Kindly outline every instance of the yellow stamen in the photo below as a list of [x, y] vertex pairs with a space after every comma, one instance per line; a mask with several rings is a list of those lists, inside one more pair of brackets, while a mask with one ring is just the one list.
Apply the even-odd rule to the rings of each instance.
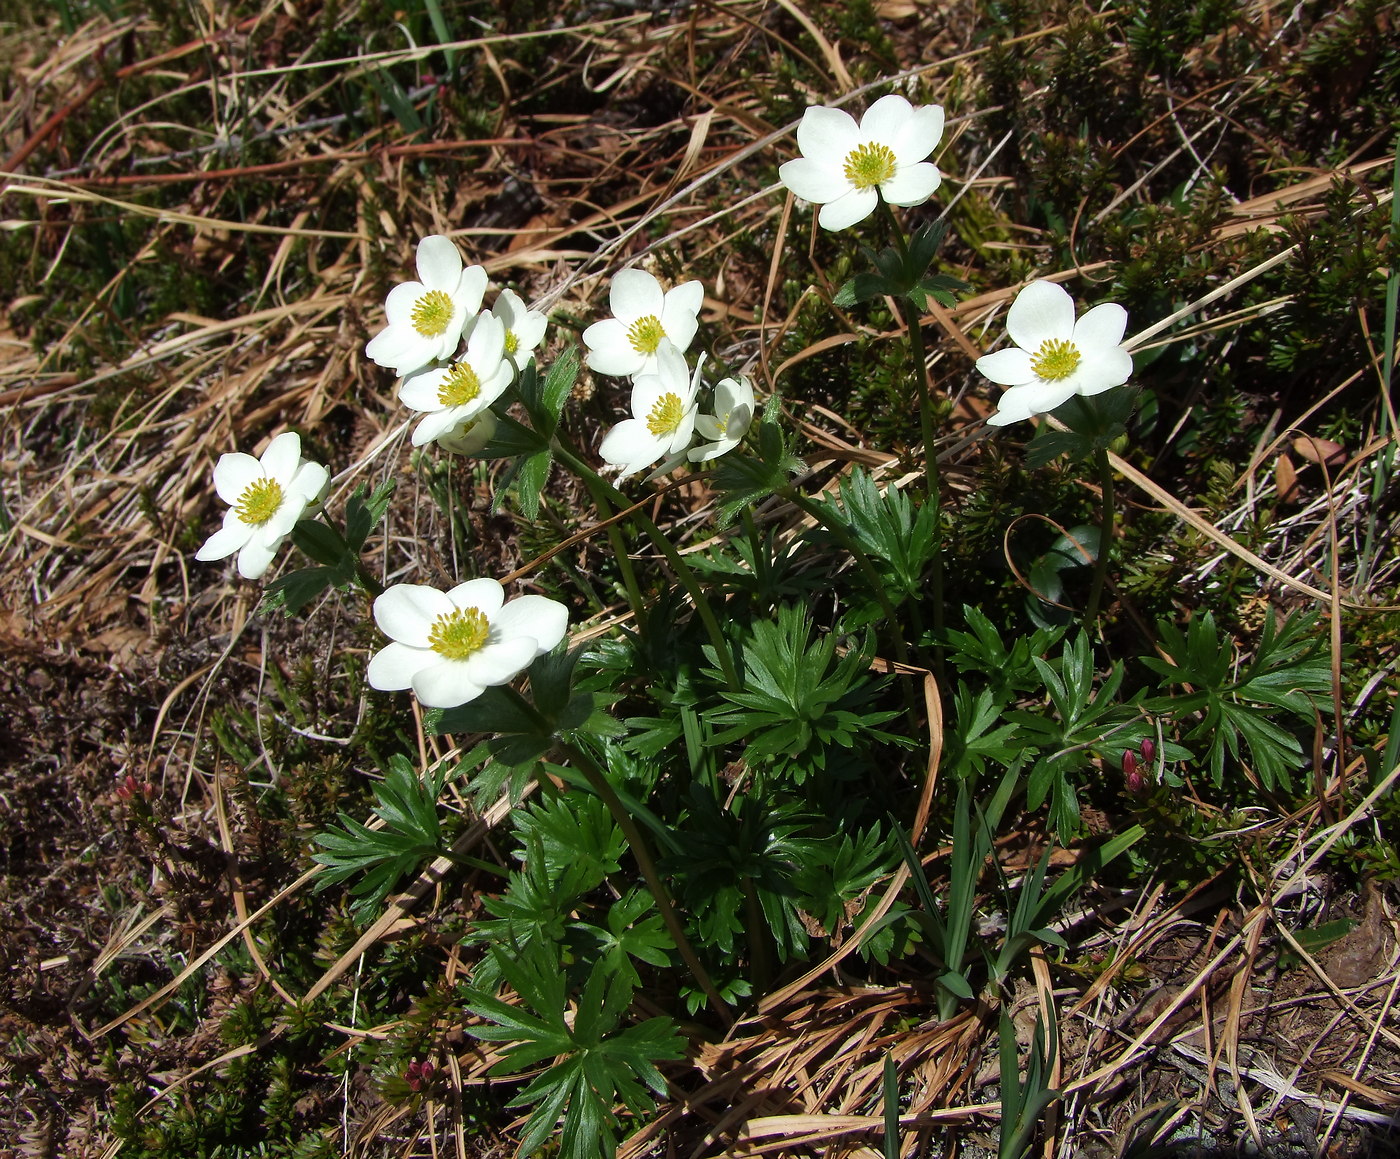
[[1065, 379], [1074, 373], [1081, 361], [1081, 354], [1075, 345], [1067, 340], [1055, 339], [1048, 339], [1041, 344], [1032, 359], [1031, 370], [1043, 381], [1057, 381]]
[[438, 616], [434, 621], [429, 631], [429, 645], [435, 652], [450, 660], [465, 660], [480, 650], [488, 642], [490, 631], [489, 622], [485, 614], [475, 608], [455, 610]]
[[681, 399], [676, 394], [669, 392], [660, 397], [653, 406], [646, 419], [647, 428], [653, 436], [660, 437], [675, 433], [683, 418], [684, 409]]
[[463, 406], [473, 401], [479, 396], [481, 389], [479, 377], [467, 362], [456, 362], [450, 368], [438, 391], [439, 402], [445, 407]]
[[512, 330], [507, 330], [504, 341], [504, 350], [507, 355], [514, 356], [517, 352], [519, 348], [519, 340], [516, 334]]
[[896, 173], [896, 159], [892, 150], [885, 145], [873, 142], [860, 145], [848, 153], [844, 167], [844, 175], [858, 191], [872, 188], [891, 179]]
[[411, 319], [414, 329], [425, 338], [437, 337], [445, 333], [451, 321], [453, 313], [453, 302], [448, 293], [441, 290], [430, 290], [418, 298], [413, 307], [411, 314]]
[[660, 343], [666, 336], [659, 319], [653, 315], [648, 315], [634, 321], [627, 333], [628, 341], [638, 353], [645, 355], [654, 354], [658, 348]]
[[239, 520], [251, 526], [260, 526], [265, 524], [275, 515], [282, 505], [284, 497], [283, 489], [276, 480], [269, 478], [261, 478], [250, 483], [241, 494], [235, 507]]

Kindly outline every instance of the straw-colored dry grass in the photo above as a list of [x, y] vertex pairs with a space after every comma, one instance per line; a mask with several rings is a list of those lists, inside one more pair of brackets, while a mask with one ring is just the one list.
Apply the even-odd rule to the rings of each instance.
[[[329, 601], [303, 626], [255, 616], [257, 589], [191, 559], [216, 517], [207, 479], [216, 456], [292, 426], [338, 472], [336, 493], [394, 476], [401, 483], [374, 566], [388, 579], [514, 571], [559, 537], [487, 513], [491, 476], [476, 477], [467, 538], [454, 537], [410, 459], [391, 383], [361, 353], [385, 290], [422, 234], [447, 231], [488, 267], [575, 324], [597, 311], [605, 275], [627, 260], [704, 276], [712, 344], [786, 397], [816, 466], [873, 465], [892, 486], [911, 478], [907, 428], [891, 454], [875, 402], [816, 369], [895, 333], [855, 314], [812, 336], [834, 281], [831, 248], [771, 185], [803, 103], [859, 95], [895, 76], [948, 105], [957, 266], [977, 283], [965, 302], [928, 318], [933, 378], [953, 404], [941, 457], [955, 497], [971, 497], [992, 470], [969, 366], [1019, 278], [1064, 252], [1063, 275], [1103, 280], [1135, 256], [1104, 242], [1098, 226], [1161, 195], [1159, 173], [1225, 166], [1238, 197], [1190, 241], [1203, 276], [1176, 297], [1182, 324], [1139, 346], [1229, 337], [1296, 300], [1286, 280], [1261, 301], [1246, 291], [1307, 256], [1311, 223], [1389, 214], [1391, 157], [1375, 138], [1336, 154], [1309, 141], [1260, 140], [1259, 91], [1305, 102], [1305, 79], [1280, 83], [1344, 11], [1308, 15], [1267, 0], [1249, 7], [1255, 38], [1244, 69], [1210, 82], [1215, 40], [1204, 40], [1173, 84], [1144, 77], [1147, 128], [1111, 143], [1118, 193], [1069, 213], [1067, 242], [1013, 220], [1016, 186], [1048, 146], [1013, 138], [1003, 124], [1045, 123], [1063, 92], [1006, 82], [1008, 54], [1059, 53], [1093, 21], [1074, 4], [1043, 26], [986, 37], [979, 5], [882, 4], [866, 41], [815, 4], [735, 0], [648, 11], [602, 4], [560, 26], [484, 31], [463, 15], [453, 45], [408, 48], [386, 20], [367, 41], [357, 12], [277, 4], [178, 8], [177, 19], [94, 15], [67, 35], [52, 12], [1, 32], [5, 316], [0, 321], [3, 578], [0, 582], [0, 843], [5, 849], [0, 1146], [24, 1155], [113, 1155], [113, 1086], [135, 1083], [138, 1121], [246, 1055], [274, 1056], [306, 998], [346, 996], [398, 946], [415, 946], [423, 975], [455, 979], [467, 965], [437, 924], [471, 909], [436, 866], [360, 938], [325, 936], [311, 972], [271, 927], [312, 888], [298, 830], [260, 817], [249, 786], [278, 777], [300, 786], [308, 825], [363, 771], [342, 744], [366, 719], [359, 673], [370, 634], [356, 600]], [[1397, 770], [1381, 770], [1369, 793], [1360, 751], [1331, 740], [1393, 693], [1395, 622], [1373, 612], [1361, 694], [1342, 699], [1344, 611], [1395, 601], [1394, 510], [1370, 490], [1384, 437], [1358, 437], [1333, 456], [1318, 424], [1337, 395], [1376, 383], [1385, 328], [1357, 305], [1374, 358], [1342, 366], [1325, 384], [1280, 380], [1220, 511], [1201, 511], [1172, 471], [1120, 460], [1143, 518], [1159, 512], [1193, 562], [1195, 581], [1262, 573], [1274, 606], [1318, 604], [1331, 616], [1338, 699], [1318, 720], [1312, 806], [1290, 815], [1260, 797], [1243, 816], [1230, 869], [1090, 895], [1072, 921], [1078, 974], [1040, 963], [1015, 1019], [1027, 1039], [1039, 1005], [1061, 1025], [1060, 1105], [1043, 1152], [1117, 1154], [1160, 1105], [1159, 1134], [1190, 1123], [1225, 1145], [1242, 1133], [1275, 1149], [1380, 1146], [1400, 1102], [1394, 874], [1356, 895], [1337, 880], [1328, 851], [1377, 840]], [[922, 977], [874, 984], [844, 972], [849, 945], [670, 1071], [674, 1097], [623, 1154], [879, 1155], [881, 1066], [889, 1054], [901, 1067], [904, 1146], [984, 1148], [996, 1136], [995, 1014], [981, 1006], [941, 1025]], [[334, 1150], [375, 1155], [503, 1154], [510, 1116], [471, 1116], [491, 1056], [441, 1025], [453, 1047], [448, 1100], [414, 1107], [382, 1103], [359, 1071], [299, 1070], [307, 1122], [342, 1122]], [[434, 119], [412, 137], [363, 78], [393, 75], [423, 112], [450, 47], [463, 63], [459, 92], [437, 92]], [[244, 770], [211, 741], [211, 721], [228, 704], [254, 713], [259, 752]], [[257, 991], [275, 1012], [233, 1049], [221, 1029], [231, 1009]], [[1031, 864], [1045, 838], [1031, 818], [999, 845], [1008, 870]], [[349, 1054], [397, 1029], [326, 1018], [322, 1028]], [[1351, 932], [1313, 955], [1293, 932], [1351, 909]], [[292, 721], [274, 685], [307, 686], [306, 664], [324, 683], [304, 718]], [[577, 403], [576, 429], [595, 429], [617, 402], [591, 387]], [[1134, 69], [1114, 31], [1088, 61], [1107, 76]], [[114, 792], [127, 775], [154, 786], [151, 824]], [[708, 494], [688, 487], [665, 510], [703, 528]], [[580, 572], [602, 565], [596, 529], [571, 527]], [[456, 852], [488, 847], [500, 806], [465, 830]], [[426, 757], [444, 751], [415, 717], [398, 721]], [[251, 969], [231, 974], [219, 954], [242, 944]], [[1318, 109], [1349, 110], [1358, 95], [1335, 94]], [[1388, 15], [1373, 29], [1399, 52]], [[925, 803], [936, 798], [937, 744]]]

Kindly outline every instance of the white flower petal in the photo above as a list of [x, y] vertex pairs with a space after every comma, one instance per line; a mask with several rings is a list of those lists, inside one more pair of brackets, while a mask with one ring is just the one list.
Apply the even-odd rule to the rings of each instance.
[[489, 410], [485, 410], [476, 417], [456, 423], [450, 430], [438, 436], [437, 444], [450, 453], [466, 456], [475, 455], [486, 447], [494, 436], [498, 425], [495, 415]]
[[1036, 377], [1031, 367], [1031, 355], [1018, 347], [1008, 347], [983, 356], [975, 363], [977, 371], [993, 382], [1005, 386], [1019, 386], [1035, 381]]
[[943, 107], [938, 105], [914, 107], [910, 116], [887, 143], [895, 154], [897, 162], [902, 165], [923, 161], [932, 153], [942, 139], [945, 119]]
[[988, 419], [989, 425], [1002, 426], [1053, 410], [1064, 402], [1075, 393], [1073, 386], [1037, 382], [1014, 388], [1006, 392], [998, 402], [998, 412]]
[[1127, 382], [1133, 372], [1132, 356], [1122, 346], [1115, 346], [1104, 350], [1094, 351], [1092, 357], [1086, 355], [1082, 375], [1075, 375], [1076, 390], [1082, 395], [1092, 396]]
[[664, 302], [664, 295], [658, 280], [648, 272], [638, 269], [625, 269], [617, 273], [611, 281], [610, 304], [614, 317], [625, 325], [645, 316], [660, 316]]
[[583, 341], [588, 350], [586, 361], [589, 368], [597, 373], [622, 377], [638, 373], [645, 361], [645, 357], [636, 351], [628, 340], [625, 326], [618, 319], [607, 319], [593, 324], [586, 328], [582, 336]]
[[1075, 324], [1073, 331], [1073, 342], [1084, 352], [1096, 347], [1117, 347], [1121, 343], [1128, 321], [1127, 311], [1118, 303], [1103, 303], [1088, 310]]
[[431, 235], [422, 239], [417, 247], [416, 266], [420, 281], [428, 288], [442, 290], [451, 293], [457, 289], [463, 269], [462, 257], [456, 245], [444, 235]]
[[892, 178], [879, 186], [880, 193], [890, 205], [905, 207], [918, 205], [926, 202], [941, 183], [941, 175], [936, 166], [926, 161], [900, 167]]
[[288, 496], [306, 506], [321, 502], [328, 487], [330, 479], [328, 470], [324, 465], [304, 460], [300, 464], [286, 488]]
[[257, 458], [240, 452], [221, 454], [214, 468], [213, 479], [216, 492], [221, 500], [231, 506], [236, 505], [249, 485], [264, 478], [263, 467]]
[[375, 599], [373, 609], [375, 621], [380, 630], [391, 639], [419, 649], [428, 649], [431, 626], [438, 617], [450, 614], [455, 607], [447, 595], [429, 585], [397, 584], [390, 587]]
[[875, 210], [878, 202], [878, 194], [874, 188], [861, 190], [853, 188], [845, 195], [824, 205], [818, 216], [818, 222], [825, 229], [835, 231], [847, 228], [863, 220]]
[[424, 648], [415, 648], [399, 642], [391, 642], [373, 656], [368, 665], [367, 678], [371, 687], [383, 691], [397, 691], [411, 688], [414, 677], [424, 668], [438, 661], [437, 654]]
[[389, 291], [385, 301], [385, 313], [391, 327], [405, 326], [411, 329], [413, 309], [428, 288], [420, 282], [413, 281], [396, 285]]
[[528, 666], [538, 654], [534, 637], [519, 635], [511, 638], [488, 644], [466, 659], [465, 663], [469, 677], [473, 682], [486, 686], [505, 685]]
[[797, 131], [797, 141], [800, 152], [806, 157], [825, 163], [841, 164], [849, 152], [861, 143], [862, 135], [851, 115], [843, 110], [811, 105], [806, 109]]
[[288, 535], [305, 511], [306, 503], [299, 498], [286, 497], [273, 514], [259, 529], [265, 538], [280, 540]]
[[426, 445], [452, 430], [460, 422], [471, 417], [467, 407], [452, 407], [442, 409], [425, 414], [416, 427], [411, 437], [411, 444], [416, 447]]
[[227, 512], [223, 526], [208, 539], [195, 554], [198, 561], [214, 561], [224, 559], [241, 549], [251, 536], [253, 528], [239, 520], [235, 512], [231, 509]]
[[610, 430], [600, 446], [599, 454], [609, 465], [621, 469], [621, 479], [639, 471], [655, 462], [665, 452], [665, 443], [652, 434], [643, 420], [633, 418], [619, 423]]
[[853, 187], [841, 167], [829, 165], [808, 157], [801, 157], [784, 163], [779, 170], [780, 181], [798, 197], [817, 205], [832, 201], [850, 191]]
[[255, 528], [249, 539], [239, 552], [237, 564], [239, 573], [242, 577], [249, 579], [260, 579], [269, 568], [281, 543], [280, 539], [266, 540], [261, 533], [263, 528]]
[[433, 366], [406, 377], [400, 386], [398, 394], [401, 402], [412, 409], [422, 412], [434, 412], [444, 408], [440, 396], [441, 387], [448, 377], [451, 364], [441, 366]]
[[418, 699], [427, 707], [440, 708], [456, 707], [479, 697], [485, 688], [469, 679], [466, 662], [436, 659], [440, 661], [424, 668], [413, 676], [412, 687]]
[[300, 454], [300, 437], [294, 432], [286, 432], [273, 439], [263, 453], [260, 462], [264, 474], [284, 487], [289, 484], [301, 461]]
[[1031, 282], [1019, 292], [1007, 315], [1007, 331], [1012, 340], [1024, 350], [1035, 353], [1043, 342], [1050, 339], [1065, 341], [1072, 339], [1075, 322], [1074, 302], [1068, 292], [1055, 283], [1041, 280]]
[[866, 140], [892, 146], [913, 114], [913, 108], [907, 99], [897, 94], [891, 94], [880, 98], [870, 105], [860, 121], [860, 132]]
[[660, 320], [667, 339], [681, 352], [687, 350], [698, 328], [698, 314], [703, 305], [704, 291], [700, 281], [690, 281], [674, 288], [665, 294]]
[[560, 602], [537, 595], [525, 595], [508, 602], [492, 619], [493, 634], [497, 632], [504, 638], [523, 634], [534, 639], [538, 655], [550, 651], [565, 637], [568, 623], [568, 608]]
[[475, 608], [484, 614], [494, 623], [495, 614], [502, 608], [505, 597], [504, 589], [499, 582], [491, 578], [477, 578], [455, 586], [446, 593], [447, 598], [457, 609]]
[[466, 320], [478, 313], [488, 285], [488, 275], [483, 266], [475, 264], [463, 269], [456, 291], [453, 295], [455, 301], [459, 301]]

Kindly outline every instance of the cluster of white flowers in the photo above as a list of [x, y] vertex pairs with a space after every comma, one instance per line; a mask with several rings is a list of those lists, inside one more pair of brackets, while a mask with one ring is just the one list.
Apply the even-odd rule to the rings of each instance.
[[[819, 106], [807, 108], [796, 132], [800, 155], [779, 168], [780, 181], [799, 198], [821, 206], [817, 223], [833, 232], [857, 224], [874, 211], [881, 199], [893, 206], [910, 207], [925, 203], [942, 182], [938, 167], [925, 160], [941, 141], [945, 114], [940, 106], [914, 107], [902, 96], [889, 95], [874, 101], [859, 122], [842, 110]], [[1133, 370], [1131, 356], [1121, 344], [1128, 317], [1122, 307], [1111, 303], [1092, 308], [1076, 321], [1072, 297], [1056, 284], [1039, 280], [1024, 287], [1007, 314], [1007, 331], [1015, 346], [979, 358], [976, 369], [993, 382], [1008, 387], [988, 423], [997, 427], [1052, 411], [1075, 394], [1093, 395], [1126, 382]]]
[[[460, 252], [448, 237], [431, 234], [417, 247], [417, 281], [396, 285], [385, 301], [388, 325], [366, 345], [366, 356], [402, 377], [399, 400], [422, 415], [411, 438], [415, 447], [434, 442], [449, 452], [469, 455], [488, 444], [498, 424], [490, 408], [530, 361], [544, 337], [548, 320], [509, 289], [502, 290], [489, 312], [480, 310], [488, 279], [481, 265], [464, 267]], [[371, 658], [368, 670], [369, 685], [383, 691], [411, 690], [423, 705], [436, 708], [456, 707], [479, 697], [487, 687], [506, 684], [565, 637], [569, 616], [563, 603], [530, 594], [506, 603], [503, 586], [492, 578], [465, 581], [446, 592], [424, 585], [396, 584], [374, 600], [375, 623], [392, 641]]]
[[[601, 374], [632, 377], [631, 418], [616, 425], [604, 438], [599, 454], [623, 479], [663, 460], [651, 477], [663, 475], [685, 461], [698, 462], [719, 457], [739, 445], [753, 420], [755, 403], [752, 384], [747, 377], [727, 378], [715, 385], [713, 413], [699, 413], [704, 355], [692, 372], [684, 356], [698, 328], [698, 314], [704, 300], [701, 283], [692, 280], [665, 292], [653, 274], [630, 268], [620, 272], [611, 280], [610, 301], [613, 317], [590, 325], [583, 334], [589, 368]], [[691, 440], [697, 430], [707, 442], [692, 449]]]
[[460, 252], [448, 237], [431, 234], [416, 247], [418, 280], [395, 285], [384, 302], [388, 325], [366, 344], [366, 356], [401, 377], [400, 401], [424, 415], [413, 432], [412, 443], [417, 447], [435, 441], [451, 452], [471, 453], [488, 443], [496, 423], [489, 408], [511, 384], [544, 338], [548, 320], [543, 313], [531, 310], [512, 290], [503, 290], [488, 313], [480, 309], [489, 279], [481, 265], [464, 266]]
[[[465, 266], [456, 245], [444, 235], [430, 235], [416, 247], [417, 280], [394, 286], [385, 302], [387, 325], [366, 344], [366, 356], [400, 377], [400, 401], [422, 415], [411, 437], [415, 447], [435, 442], [452, 453], [473, 454], [489, 443], [497, 425], [491, 407], [514, 382], [543, 340], [548, 320], [507, 288], [488, 311], [481, 309], [489, 278], [481, 265]], [[714, 385], [712, 411], [700, 412], [704, 355], [692, 369], [686, 360], [705, 295], [698, 280], [665, 291], [653, 275], [630, 268], [615, 275], [609, 292], [612, 317], [589, 326], [582, 335], [590, 370], [631, 380], [630, 417], [611, 428], [599, 448], [603, 458], [623, 479], [660, 463], [650, 477], [724, 455], [741, 443], [755, 415], [755, 397], [748, 377], [726, 378]], [[420, 585], [397, 584], [375, 599], [374, 619], [392, 642], [370, 660], [369, 682], [382, 690], [410, 689], [429, 707], [455, 707], [512, 678], [561, 641], [567, 632], [567, 608], [537, 595], [506, 602], [498, 581], [476, 578], [444, 592]], [[942, 182], [938, 168], [928, 160], [942, 138], [945, 116], [940, 106], [915, 107], [898, 94], [877, 99], [858, 122], [843, 110], [809, 107], [797, 130], [800, 156], [780, 166], [780, 179], [796, 196], [821, 207], [817, 222], [829, 231], [847, 228], [866, 218], [881, 201], [906, 208], [925, 203]], [[1118, 304], [1100, 304], [1076, 319], [1073, 299], [1055, 283], [1036, 280], [1022, 289], [1007, 314], [1007, 331], [1014, 345], [977, 359], [977, 370], [1006, 389], [989, 423], [1000, 426], [1052, 410], [1075, 394], [1093, 395], [1128, 381], [1134, 365], [1122, 342], [1128, 315]], [[230, 506], [221, 528], [197, 551], [198, 560], [217, 560], [236, 554], [243, 577], [260, 578], [299, 519], [323, 500], [329, 479], [326, 467], [301, 459], [299, 435], [284, 432], [260, 456], [224, 454], [214, 469], [215, 491]]]

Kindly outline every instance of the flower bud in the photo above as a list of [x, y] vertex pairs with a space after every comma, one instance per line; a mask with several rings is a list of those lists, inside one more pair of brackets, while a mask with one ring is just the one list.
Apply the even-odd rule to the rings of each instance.
[[1122, 757], [1122, 769], [1125, 777], [1133, 777], [1137, 772], [1137, 756], [1132, 750], [1128, 749], [1123, 752]]
[[1148, 764], [1152, 764], [1154, 760], [1155, 750], [1155, 742], [1150, 738], [1145, 738], [1141, 741], [1140, 748], [1143, 761]]

